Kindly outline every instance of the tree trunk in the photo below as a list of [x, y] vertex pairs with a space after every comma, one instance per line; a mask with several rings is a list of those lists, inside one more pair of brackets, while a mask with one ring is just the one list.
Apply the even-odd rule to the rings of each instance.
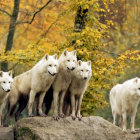
[[[85, 28], [85, 24], [87, 19], [87, 15], [88, 9], [82, 9], [80, 5], [79, 7], [76, 14], [74, 24], [74, 32], [81, 32], [83, 28], [84, 30]], [[73, 39], [72, 44], [75, 44], [76, 40], [74, 40]]]
[[[5, 51], [6, 52], [10, 50], [11, 50], [13, 43], [14, 35], [16, 27], [16, 23], [19, 11], [19, 8], [20, 0], [14, 0], [14, 4], [13, 13], [11, 17], [9, 28], [8, 38], [7, 39]], [[2, 70], [7, 71], [8, 69], [8, 63], [4, 62], [1, 64]]]
[[76, 17], [75, 18], [74, 31], [77, 32], [81, 32], [83, 28], [84, 29], [85, 28], [85, 24], [87, 17], [86, 19], [87, 15], [88, 9], [82, 9], [81, 6], [80, 6], [77, 11]]

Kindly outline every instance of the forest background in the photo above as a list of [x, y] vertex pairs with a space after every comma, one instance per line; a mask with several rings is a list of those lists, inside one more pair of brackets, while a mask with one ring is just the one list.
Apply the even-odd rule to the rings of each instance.
[[[140, 24], [140, 8], [139, 10], [140, 0], [47, 0], [0, 0], [0, 50], [1, 70], [7, 71], [8, 70], [13, 70], [15, 76], [20, 74], [28, 70], [32, 67], [47, 53], [52, 54], [57, 53], [59, 56], [64, 49], [71, 50], [77, 49], [78, 59], [85, 60], [91, 60], [93, 73], [87, 90], [83, 98], [81, 113], [82, 111], [83, 116], [94, 115], [99, 115], [112, 122], [112, 116], [109, 104], [109, 91], [115, 84], [124, 82], [126, 80], [136, 77], [140, 77]], [[136, 120], [136, 127], [140, 127], [140, 106], [138, 109]], [[27, 110], [22, 113], [22, 117], [26, 116]]]

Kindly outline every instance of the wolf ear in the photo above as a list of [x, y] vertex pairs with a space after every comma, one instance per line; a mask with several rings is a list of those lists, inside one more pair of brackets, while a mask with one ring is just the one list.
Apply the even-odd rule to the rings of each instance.
[[78, 60], [78, 65], [81, 66], [82, 65], [82, 61], [80, 60]]
[[65, 55], [63, 56], [67, 56], [68, 52], [67, 50], [64, 50], [63, 54]]
[[0, 77], [3, 77], [3, 71], [0, 71]]
[[77, 51], [75, 50], [71, 52], [73, 53], [72, 54], [75, 56], [76, 56]]
[[54, 59], [57, 59], [57, 54], [55, 54], [54, 57]]
[[138, 82], [138, 78], [137, 76], [134, 80], [135, 84], [136, 83]]
[[8, 75], [12, 77], [13, 72], [11, 70], [10, 72], [9, 70]]
[[88, 66], [91, 66], [91, 61], [89, 61], [87, 62]]
[[47, 60], [48, 60], [49, 55], [47, 53], [45, 56], [46, 61]]

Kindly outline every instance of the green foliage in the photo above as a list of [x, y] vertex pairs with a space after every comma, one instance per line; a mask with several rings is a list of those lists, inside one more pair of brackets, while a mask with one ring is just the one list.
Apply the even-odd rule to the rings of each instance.
[[23, 139], [27, 138], [31, 140], [36, 140], [39, 138], [34, 134], [33, 134], [31, 130], [27, 127], [21, 127], [23, 128], [18, 128], [16, 136], [17, 139]]

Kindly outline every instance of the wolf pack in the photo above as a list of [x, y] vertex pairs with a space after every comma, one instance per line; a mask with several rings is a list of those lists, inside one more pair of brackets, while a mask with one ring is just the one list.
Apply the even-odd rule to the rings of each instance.
[[[57, 54], [51, 55], [46, 54], [36, 65], [29, 70], [13, 78], [13, 75], [11, 71], [7, 72], [0, 71], [0, 127], [8, 126], [9, 117], [13, 114], [15, 115], [15, 121], [18, 121], [21, 114], [28, 104], [28, 117], [39, 116], [46, 117], [51, 109], [53, 111], [52, 116], [54, 120], [58, 120], [67, 116], [71, 116], [74, 121], [77, 117], [79, 121], [83, 118], [80, 112], [81, 105], [83, 97], [88, 85], [88, 83], [92, 75], [91, 61], [86, 61], [77, 60], [76, 50], [70, 52], [65, 49], [57, 60]], [[109, 98], [113, 117], [113, 124], [116, 125], [117, 116], [120, 116], [120, 126], [126, 133], [127, 121], [127, 117], [129, 114], [131, 118], [130, 127], [132, 133], [136, 133], [134, 126], [135, 118], [137, 110], [138, 105], [140, 100], [140, 78], [135, 78], [128, 80], [121, 84], [116, 85], [111, 89]], [[3, 113], [6, 107], [6, 103], [8, 103], [8, 107], [5, 117]]]

